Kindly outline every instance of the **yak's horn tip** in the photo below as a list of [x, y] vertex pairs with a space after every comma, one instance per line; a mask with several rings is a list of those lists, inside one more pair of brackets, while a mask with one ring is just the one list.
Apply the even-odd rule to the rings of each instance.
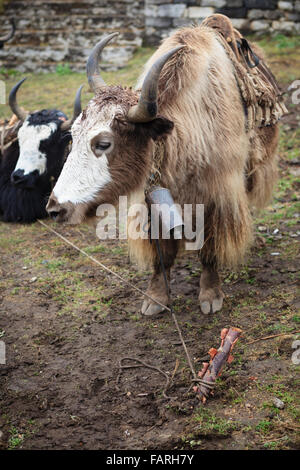
[[28, 77], [25, 77], [19, 81], [12, 89], [9, 94], [9, 105], [14, 114], [22, 121], [23, 121], [27, 118], [28, 113], [23, 110], [18, 106], [16, 96], [19, 89], [22, 84], [27, 78]]
[[178, 45], [166, 52], [155, 61], [146, 75], [144, 79], [138, 104], [130, 108], [127, 116], [129, 121], [138, 123], [148, 122], [154, 119], [157, 113], [157, 98], [159, 77], [162, 69], [166, 63], [176, 52], [185, 47], [185, 45]]
[[100, 74], [99, 67], [99, 62], [102, 51], [107, 44], [115, 37], [119, 35], [119, 32], [114, 32], [101, 39], [94, 47], [87, 61], [86, 68], [88, 82], [92, 91], [96, 93], [99, 88], [106, 85]]

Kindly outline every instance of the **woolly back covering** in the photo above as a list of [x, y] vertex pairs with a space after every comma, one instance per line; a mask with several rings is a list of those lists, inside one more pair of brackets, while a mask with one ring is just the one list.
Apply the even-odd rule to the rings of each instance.
[[274, 76], [266, 64], [256, 46], [248, 42], [233, 26], [229, 18], [220, 14], [216, 14], [206, 18], [201, 25], [212, 28], [218, 32], [218, 38], [232, 62], [234, 68], [234, 72], [245, 106], [247, 117], [247, 131], [256, 128], [275, 124], [283, 115], [287, 113], [287, 109], [284, 103], [282, 92]]

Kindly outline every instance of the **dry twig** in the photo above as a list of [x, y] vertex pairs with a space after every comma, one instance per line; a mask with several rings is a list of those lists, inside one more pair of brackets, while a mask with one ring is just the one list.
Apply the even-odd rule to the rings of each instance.
[[259, 341], [261, 341], [271, 339], [276, 337], [285, 336], [291, 336], [295, 334], [300, 333], [300, 330], [296, 330], [298, 331], [284, 333], [272, 335], [256, 339], [250, 342], [246, 343], [246, 345], [250, 345]]

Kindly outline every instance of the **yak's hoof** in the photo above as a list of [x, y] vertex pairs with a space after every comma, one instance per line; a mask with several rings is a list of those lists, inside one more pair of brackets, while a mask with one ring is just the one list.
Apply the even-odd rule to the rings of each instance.
[[160, 305], [155, 303], [149, 299], [147, 297], [143, 302], [141, 311], [143, 315], [148, 316], [153, 316], [162, 312], [165, 311], [165, 308]]
[[220, 310], [221, 310], [223, 302], [224, 296], [224, 295], [221, 289], [217, 288], [212, 288], [214, 289], [202, 289], [201, 288], [199, 297], [200, 307], [203, 314], [207, 314], [214, 313]]

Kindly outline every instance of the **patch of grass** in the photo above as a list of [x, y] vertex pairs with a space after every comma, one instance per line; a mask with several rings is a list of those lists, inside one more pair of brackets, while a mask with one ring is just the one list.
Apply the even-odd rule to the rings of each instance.
[[263, 445], [265, 449], [272, 450], [276, 450], [278, 447], [279, 443], [275, 441], [272, 441], [264, 443], [264, 445]]
[[52, 261], [48, 261], [44, 266], [52, 272], [58, 271], [56, 270], [64, 266], [64, 262], [61, 260], [54, 260]]
[[12, 450], [18, 447], [23, 443], [24, 439], [24, 434], [21, 434], [15, 427], [11, 427], [10, 431], [9, 432], [10, 436], [8, 440], [8, 449], [11, 450]]
[[84, 251], [89, 254], [104, 253], [108, 251], [108, 247], [98, 244], [100, 245], [90, 246], [85, 248]]
[[262, 420], [256, 425], [255, 430], [258, 432], [264, 435], [267, 435], [271, 430], [273, 426], [271, 422], [268, 420]]
[[279, 33], [281, 34], [277, 34], [274, 38], [275, 43], [275, 47], [278, 49], [293, 49], [299, 47], [300, 47], [300, 37], [298, 36], [287, 36], [283, 34]]
[[300, 72], [300, 63], [298, 50], [299, 48], [299, 36], [286, 36], [282, 34], [278, 34], [272, 37], [268, 36], [263, 37], [258, 40], [254, 37], [251, 38], [262, 48], [266, 54], [268, 62], [276, 78], [282, 83], [289, 84], [293, 81], [299, 78]]
[[5, 77], [15, 77], [20, 75], [20, 72], [18, 70], [12, 69], [6, 69], [5, 67], [1, 67], [0, 70], [0, 74]]
[[207, 436], [209, 435], [226, 436], [230, 434], [234, 430], [237, 428], [237, 424], [229, 420], [216, 416], [211, 410], [201, 407], [196, 410], [193, 420], [197, 422], [197, 427], [195, 428], [195, 432], [197, 436], [203, 435]]
[[70, 75], [70, 74], [74, 73], [70, 68], [69, 64], [65, 63], [67, 64], [58, 64], [56, 67], [56, 71], [57, 75], [62, 76]]
[[[82, 93], [82, 104], [84, 108], [93, 95], [89, 90], [86, 74], [72, 72], [68, 64], [57, 64], [56, 73], [36, 74], [26, 74], [27, 79], [18, 93], [18, 99], [21, 105], [27, 110], [32, 111], [36, 109], [49, 108], [57, 108], [64, 112], [70, 116], [73, 111], [73, 104], [78, 87], [83, 84], [84, 86]], [[133, 86], [136, 82], [138, 77], [141, 73], [144, 64], [154, 51], [154, 48], [147, 48], [143, 47], [138, 49], [132, 58], [125, 67], [117, 72], [109, 72], [103, 71], [102, 76], [106, 83], [113, 85]], [[0, 69], [0, 79], [5, 79], [7, 96], [16, 82], [22, 75], [8, 70]], [[5, 105], [0, 105], [0, 118], [10, 118], [11, 114], [10, 108]]]

